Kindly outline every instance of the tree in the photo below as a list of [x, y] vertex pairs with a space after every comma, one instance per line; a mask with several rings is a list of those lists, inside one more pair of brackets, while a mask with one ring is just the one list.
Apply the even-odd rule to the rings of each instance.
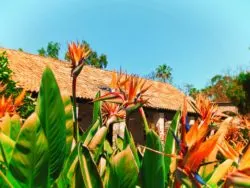
[[[12, 71], [9, 67], [9, 63], [6, 52], [2, 52], [4, 53], [0, 53], [0, 84], [3, 85], [4, 85], [4, 90], [0, 91], [0, 96], [10, 97], [11, 96], [15, 98], [16, 97], [21, 93], [21, 89], [20, 88], [16, 86], [16, 82], [12, 80]], [[19, 113], [22, 118], [26, 118], [33, 112], [34, 112], [35, 107], [34, 103], [35, 99], [30, 96], [32, 95], [27, 92], [23, 102], [23, 105], [18, 109]]]
[[185, 94], [194, 98], [196, 97], [196, 96], [199, 92], [200, 91], [196, 88], [195, 88], [193, 84], [187, 84], [189, 83], [185, 84], [184, 85], [184, 89], [183, 90]]
[[[86, 46], [87, 49], [90, 49], [91, 52], [90, 53], [86, 60], [86, 63], [89, 65], [91, 65], [97, 68], [106, 68], [108, 63], [106, 55], [103, 54], [99, 55], [98, 54], [96, 51], [92, 50], [90, 46], [86, 41], [82, 41], [82, 44]], [[65, 60], [69, 61], [69, 59], [67, 55], [67, 53], [65, 53]]]
[[205, 88], [200, 91], [207, 96], [212, 100], [215, 102], [230, 102], [237, 106], [239, 110], [242, 114], [245, 114], [250, 112], [250, 72], [246, 71], [241, 71], [238, 75], [234, 76], [224, 75], [216, 75], [211, 79], [211, 83]]
[[156, 69], [156, 78], [160, 81], [164, 82], [168, 82], [171, 83], [172, 81], [172, 68], [169, 66], [165, 64], [161, 65], [159, 65]]
[[172, 68], [169, 66], [165, 64], [161, 65], [160, 65], [154, 70], [156, 71], [153, 71], [147, 75], [144, 76], [145, 78], [153, 80], [159, 80], [157, 81], [172, 83]]
[[48, 43], [46, 51], [43, 47], [39, 49], [38, 50], [38, 54], [45, 57], [51, 57], [57, 59], [58, 59], [59, 55], [60, 48], [60, 44], [56, 42], [52, 42], [52, 41]]

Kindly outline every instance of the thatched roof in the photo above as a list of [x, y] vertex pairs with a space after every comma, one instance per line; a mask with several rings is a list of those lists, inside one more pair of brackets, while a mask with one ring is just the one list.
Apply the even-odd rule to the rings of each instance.
[[[33, 91], [38, 92], [40, 84], [41, 76], [43, 71], [47, 65], [52, 69], [55, 75], [57, 81], [62, 93], [67, 95], [71, 95], [71, 83], [72, 79], [70, 75], [71, 68], [69, 63], [63, 61], [31, 54], [15, 50], [0, 48], [0, 52], [6, 51], [8, 58], [10, 62], [10, 68], [13, 72], [13, 78], [17, 83], [21, 87], [33, 92]], [[147, 94], [150, 98], [149, 103], [147, 107], [158, 109], [172, 110], [176, 110], [180, 108], [183, 103], [184, 94], [170, 84], [160, 82], [156, 81], [148, 80], [148, 84], [153, 84], [147, 92]], [[84, 66], [84, 67], [77, 80], [77, 97], [90, 100], [94, 98], [100, 87], [104, 86], [108, 86], [111, 80], [112, 76], [112, 71], [110, 71], [99, 69], [89, 66]], [[193, 111], [190, 107], [189, 112]]]

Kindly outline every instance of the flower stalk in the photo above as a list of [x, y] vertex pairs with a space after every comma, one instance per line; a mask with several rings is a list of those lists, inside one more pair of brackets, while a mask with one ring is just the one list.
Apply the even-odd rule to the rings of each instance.
[[72, 100], [73, 106], [74, 124], [73, 122], [74, 128], [74, 132], [73, 130], [75, 140], [79, 141], [79, 128], [77, 120], [76, 100], [76, 86], [77, 78], [82, 70], [82, 69], [84, 65], [84, 61], [88, 56], [90, 54], [90, 50], [86, 48], [86, 46], [82, 44], [78, 43], [77, 44], [73, 42], [68, 45], [68, 50], [67, 55], [69, 58], [71, 62], [71, 75], [73, 79], [72, 82]]

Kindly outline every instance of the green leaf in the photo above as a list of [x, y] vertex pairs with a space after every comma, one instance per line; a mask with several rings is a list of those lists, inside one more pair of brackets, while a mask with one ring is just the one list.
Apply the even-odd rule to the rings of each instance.
[[[93, 115], [92, 122], [93, 124], [97, 121], [98, 117], [101, 119], [101, 101], [95, 101], [93, 107]], [[100, 91], [96, 94], [95, 99], [97, 99], [101, 96]]]
[[228, 159], [226, 160], [217, 167], [214, 171], [212, 175], [208, 181], [207, 184], [213, 186], [215, 186], [216, 188], [217, 183], [227, 174], [229, 169], [232, 165], [234, 161], [230, 159]]
[[49, 164], [48, 173], [51, 181], [53, 182], [59, 175], [62, 169], [65, 158], [66, 152], [66, 133], [65, 116], [64, 107], [60, 92], [57, 83], [53, 74], [51, 70], [47, 67], [43, 73], [42, 78], [36, 109], [41, 125], [44, 131], [48, 141], [49, 151]]
[[[126, 146], [128, 147], [124, 150], [115, 155], [111, 160], [111, 168], [113, 168], [113, 177], [111, 176], [112, 179], [109, 183], [109, 187], [131, 188], [134, 188], [136, 185], [138, 178], [139, 172], [139, 168], [137, 165], [135, 158], [131, 149], [130, 146]], [[115, 183], [111, 183], [114, 182], [115, 180]], [[117, 184], [118, 181], [118, 186]]]
[[66, 148], [66, 156], [70, 153], [72, 145], [73, 137], [73, 114], [71, 101], [70, 97], [66, 96], [63, 96], [63, 100], [65, 113], [66, 123], [66, 145], [67, 143]]
[[[155, 187], [160, 188], [164, 188], [165, 178], [165, 177], [164, 156], [155, 152], [146, 149], [142, 162], [142, 166], [141, 170], [142, 176], [142, 187], [149, 188]], [[146, 147], [150, 148], [154, 150], [162, 152], [162, 146], [161, 141], [159, 137], [153, 130], [149, 130], [146, 135]]]
[[96, 122], [87, 129], [87, 130], [83, 135], [81, 140], [84, 142], [84, 145], [88, 145], [96, 133], [98, 129], [101, 125], [101, 123], [100, 118], [97, 118]]
[[[175, 140], [171, 131], [168, 131], [165, 143], [165, 148], [164, 150], [166, 154], [175, 154]], [[170, 129], [172, 130], [175, 135], [177, 135], [178, 125], [180, 120], [181, 114], [181, 112], [179, 111], [177, 111], [173, 119], [169, 128]], [[165, 157], [164, 160], [165, 164], [166, 180], [166, 184], [167, 186], [169, 182], [168, 182], [170, 170], [171, 161], [174, 160], [169, 157]]]
[[71, 187], [73, 186], [75, 182], [71, 180], [75, 178], [74, 175], [75, 177], [77, 163], [79, 163], [78, 156], [78, 148], [79, 147], [75, 146], [69, 156], [68, 156], [66, 161], [63, 167], [63, 169], [58, 179], [56, 180], [58, 185], [63, 184], [64, 186], [62, 187]]
[[117, 177], [116, 179], [116, 176], [115, 169], [111, 167], [111, 165], [110, 158], [106, 158], [106, 169], [105, 173], [104, 180], [103, 180], [105, 188], [118, 188], [119, 186], [119, 181]]
[[19, 133], [21, 128], [21, 124], [20, 121], [21, 121], [19, 116], [17, 115], [15, 115], [11, 117], [11, 124], [10, 137], [11, 139], [16, 140], [17, 137]]
[[3, 117], [1, 125], [2, 131], [5, 135], [10, 137], [12, 140], [16, 140], [16, 138], [20, 130], [20, 117], [18, 115], [14, 115], [14, 116], [10, 118], [10, 116], [8, 114]]
[[87, 147], [81, 145], [83, 144], [79, 143], [78, 148], [78, 153], [79, 161], [81, 172], [82, 177], [86, 188], [94, 188], [98, 187], [99, 188], [103, 187], [101, 178], [98, 172], [97, 166], [96, 165], [93, 160]]
[[104, 153], [105, 151], [108, 155], [112, 155], [113, 151], [113, 150], [110, 144], [106, 139], [104, 142]]
[[124, 146], [123, 149], [125, 149], [128, 145], [130, 146], [136, 161], [138, 167], [140, 167], [141, 164], [140, 163], [139, 157], [137, 151], [137, 149], [134, 142], [132, 135], [128, 130], [126, 126], [125, 128], [125, 131], [123, 145]]
[[10, 161], [9, 168], [14, 178], [28, 187], [34, 187], [47, 186], [48, 153], [48, 144], [43, 130], [37, 116], [34, 112], [25, 122], [21, 130], [14, 148], [11, 160]]
[[78, 188], [82, 187], [84, 188], [86, 187], [84, 183], [82, 174], [79, 162], [79, 161], [78, 159], [75, 167], [75, 169], [74, 174], [72, 178], [71, 187], [74, 188]]
[[74, 175], [76, 170], [76, 166], [78, 162], [78, 148], [79, 147], [75, 146], [70, 154], [67, 158], [66, 162], [64, 164], [63, 169], [58, 179], [56, 180], [58, 185], [62, 184], [63, 186], [61, 187], [71, 187], [74, 182], [73, 183], [72, 179]]
[[9, 114], [6, 114], [2, 119], [1, 125], [1, 129], [3, 133], [7, 136], [10, 136], [11, 122], [11, 120]]
[[1, 148], [0, 161], [7, 162], [7, 164], [8, 164], [11, 158], [12, 154], [15, 144], [15, 142], [10, 138], [0, 131], [0, 138]]
[[87, 147], [88, 147], [88, 149], [92, 152], [94, 156], [94, 160], [97, 161], [103, 150], [104, 145], [104, 141], [105, 141], [108, 130], [106, 126], [104, 126], [100, 128], [96, 133], [90, 142]]
[[1, 187], [12, 188], [13, 186], [6, 176], [0, 171], [0, 183]]

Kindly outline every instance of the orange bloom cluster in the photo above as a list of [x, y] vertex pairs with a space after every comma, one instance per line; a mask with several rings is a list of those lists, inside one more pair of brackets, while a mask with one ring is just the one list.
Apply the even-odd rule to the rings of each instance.
[[151, 85], [150, 85], [145, 82], [147, 81], [135, 76], [129, 76], [125, 74], [117, 73], [113, 73], [112, 78], [110, 85], [110, 92], [107, 93], [98, 99], [99, 100], [103, 100], [120, 104], [121, 105], [125, 108], [131, 107], [135, 105], [140, 104], [142, 105], [148, 102], [148, 99], [145, 98], [145, 94]]
[[147, 81], [135, 76], [130, 76], [126, 74], [118, 73], [113, 73], [111, 82], [108, 89], [108, 92], [96, 100], [101, 101], [105, 101], [102, 106], [102, 113], [105, 121], [107, 122], [108, 119], [111, 119], [111, 117], [115, 117], [116, 120], [120, 119], [124, 120], [128, 111], [132, 111], [140, 107], [149, 101], [145, 98], [145, 94], [151, 85], [150, 85], [145, 82]]
[[208, 118], [208, 116], [211, 120], [213, 118], [218, 108], [217, 107], [217, 106], [212, 103], [208, 98], [201, 94], [198, 94], [196, 97], [196, 103], [195, 107], [196, 111], [200, 114], [202, 120], [204, 120]]
[[75, 67], [80, 64], [81, 64], [83, 60], [87, 58], [90, 53], [90, 50], [88, 49], [87, 48], [84, 44], [77, 43], [77, 44], [73, 42], [69, 44], [68, 45], [68, 50], [67, 55], [70, 59], [72, 63], [72, 66]]
[[113, 103], [103, 102], [101, 110], [102, 112], [103, 122], [105, 123], [114, 116], [115, 120], [122, 120], [126, 118], [126, 113], [124, 109], [122, 109], [120, 105]]
[[184, 100], [184, 105], [182, 111], [182, 116], [181, 137], [179, 143], [179, 154], [180, 158], [177, 163], [177, 174], [180, 173], [184, 174], [189, 177], [192, 182], [196, 184], [197, 188], [199, 185], [196, 180], [197, 180], [198, 172], [197, 172], [201, 164], [210, 154], [216, 147], [219, 142], [223, 139], [227, 131], [230, 119], [226, 119], [221, 125], [215, 135], [209, 136], [211, 131], [210, 126], [214, 113], [216, 109], [210, 101], [203, 96], [199, 96], [197, 100], [196, 109], [199, 113], [201, 117], [201, 119], [196, 120], [194, 124], [193, 124], [188, 131], [186, 127], [187, 104], [187, 100]]
[[16, 112], [16, 111], [20, 105], [22, 105], [23, 100], [25, 97], [25, 93], [26, 93], [24, 89], [19, 95], [20, 96], [17, 96], [14, 100], [11, 96], [7, 98], [6, 98], [3, 96], [1, 97], [0, 102], [0, 118], [4, 116], [7, 113], [9, 113], [10, 116], [14, 115]]

